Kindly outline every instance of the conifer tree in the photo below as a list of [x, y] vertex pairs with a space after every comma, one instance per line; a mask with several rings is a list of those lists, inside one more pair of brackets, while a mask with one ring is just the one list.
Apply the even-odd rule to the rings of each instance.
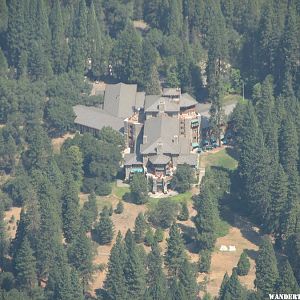
[[13, 263], [14, 263], [14, 268], [16, 273], [16, 277], [18, 284], [21, 289], [25, 289], [30, 290], [30, 289], [35, 287], [37, 283], [36, 264], [36, 260], [34, 256], [28, 240], [26, 236], [20, 246], [20, 247], [16, 253]]
[[169, 293], [168, 298], [171, 300], [175, 300], [179, 299], [184, 300], [189, 300], [189, 299], [186, 294], [183, 286], [180, 282], [176, 277], [172, 277], [170, 281]]
[[280, 269], [280, 276], [277, 282], [276, 287], [276, 292], [280, 293], [291, 294], [299, 293], [300, 289], [290, 264], [288, 260], [286, 259], [285, 259]]
[[178, 277], [180, 282], [182, 285], [186, 295], [188, 299], [196, 299], [196, 297], [198, 293], [198, 287], [196, 279], [196, 273], [195, 266], [190, 263], [187, 258], [185, 258], [183, 264], [181, 265]]
[[98, 210], [96, 200], [96, 196], [94, 192], [92, 192], [88, 197], [88, 201], [84, 203], [83, 207], [81, 210], [81, 226], [86, 232], [91, 230], [92, 228], [92, 224], [96, 221], [98, 214]]
[[212, 249], [214, 245], [216, 238], [216, 229], [217, 223], [219, 219], [219, 214], [216, 199], [213, 198], [212, 193], [208, 188], [208, 185], [204, 185], [202, 190], [200, 194], [195, 199], [195, 206], [197, 211], [197, 215], [195, 216], [194, 221], [198, 233], [197, 236], [197, 240], [199, 244], [202, 249]]
[[178, 276], [181, 267], [186, 257], [184, 244], [179, 228], [177, 227], [179, 226], [174, 223], [170, 228], [169, 237], [167, 240], [167, 249], [165, 255], [165, 265], [167, 266], [169, 274], [172, 276]]
[[152, 245], [154, 242], [154, 236], [152, 228], [149, 225], [148, 228], [145, 234], [144, 243], [147, 246], [152, 246]]
[[158, 245], [155, 241], [151, 247], [151, 251], [148, 256], [147, 261], [148, 270], [147, 279], [147, 284], [148, 286], [147, 293], [151, 299], [156, 300], [164, 299], [166, 298], [167, 290], [167, 284], [166, 280], [165, 275], [162, 268], [162, 258], [160, 254], [160, 250]]
[[131, 193], [132, 201], [137, 204], [143, 204], [147, 202], [149, 197], [148, 196], [148, 189], [147, 180], [143, 174], [134, 174], [131, 180], [130, 185], [130, 189]]
[[143, 213], [141, 213], [143, 212], [139, 213], [135, 221], [134, 232], [134, 238], [137, 243], [140, 243], [144, 241], [145, 236], [145, 232], [147, 228], [147, 224]]
[[8, 247], [8, 243], [6, 234], [6, 230], [4, 220], [4, 206], [2, 202], [0, 204], [0, 266], [1, 270], [3, 267], [3, 263], [4, 257], [7, 253]]
[[201, 250], [199, 253], [200, 257], [199, 266], [199, 272], [204, 273], [202, 272], [208, 273], [210, 269], [211, 263], [211, 249]]
[[247, 255], [245, 251], [243, 251], [238, 262], [237, 267], [237, 273], [239, 276], [243, 276], [247, 275], [250, 269], [250, 262]]
[[1, 48], [0, 49], [0, 74], [1, 76], [5, 76], [6, 73], [7, 75], [8, 68], [8, 64], [5, 56]]
[[96, 241], [100, 244], [102, 245], [104, 244], [108, 244], [112, 242], [114, 232], [113, 229], [113, 223], [111, 219], [110, 218], [108, 210], [103, 212], [100, 215], [100, 219], [98, 223], [96, 224], [94, 232]]
[[185, 201], [181, 203], [181, 210], [179, 215], [178, 216], [178, 220], [185, 221], [187, 221], [189, 218], [189, 213], [186, 201]]
[[52, 67], [55, 74], [60, 74], [66, 71], [68, 58], [68, 51], [69, 51], [68, 47], [64, 33], [64, 26], [62, 16], [60, 1], [58, 0], [54, 0], [49, 19], [50, 26], [51, 32], [51, 41]]
[[223, 298], [221, 299], [227, 300], [231, 299], [232, 300], [237, 300], [244, 299], [244, 291], [241, 284], [240, 283], [237, 274], [236, 269], [233, 269], [233, 270], [232, 274], [227, 283], [225, 287], [224, 294]]
[[112, 299], [119, 300], [127, 299], [127, 294], [125, 278], [124, 270], [126, 259], [126, 254], [124, 246], [122, 241], [122, 237], [120, 232], [118, 232], [116, 242], [112, 248], [110, 255], [108, 266], [108, 270], [104, 284], [104, 288], [105, 288], [108, 294]]
[[131, 25], [127, 25], [127, 27], [122, 31], [118, 37], [117, 43], [112, 52], [113, 61], [112, 65], [113, 69], [112, 71], [115, 77], [124, 82], [129, 83], [139, 83], [141, 79], [141, 64], [142, 48], [141, 39], [139, 35], [135, 29]]
[[7, 30], [8, 18], [8, 8], [6, 2], [6, 0], [0, 0], [0, 31], [0, 35]]
[[68, 256], [70, 264], [76, 269], [80, 278], [82, 282], [83, 287], [86, 289], [91, 279], [93, 268], [93, 260], [92, 245], [90, 239], [86, 236], [85, 232], [80, 232], [75, 238], [68, 250]]
[[223, 278], [219, 291], [219, 298], [220, 300], [224, 298], [225, 293], [226, 289], [229, 279], [228, 273], [226, 272], [223, 277]]
[[86, 5], [85, 0], [80, 0], [76, 9], [73, 21], [72, 35], [69, 60], [69, 70], [73, 70], [77, 73], [82, 73], [85, 69], [86, 65], [87, 43], [87, 9]]
[[278, 274], [277, 263], [274, 250], [272, 245], [269, 239], [264, 238], [261, 243], [256, 261], [256, 276], [255, 285], [258, 291], [262, 297], [270, 293], [274, 292], [276, 282], [278, 278]]
[[126, 261], [124, 270], [126, 283], [126, 286], [128, 293], [130, 299], [143, 299], [146, 289], [146, 277], [143, 258], [142, 258], [139, 250], [133, 238], [132, 231], [128, 230], [125, 237]]
[[118, 203], [116, 208], [115, 211], [116, 214], [120, 214], [123, 213], [124, 209], [124, 206], [123, 201], [120, 200]]
[[62, 213], [63, 215], [63, 229], [65, 238], [67, 242], [72, 242], [79, 233], [80, 224], [79, 215], [79, 207], [78, 188], [72, 177], [71, 173], [67, 173], [66, 175], [65, 185], [63, 195]]
[[161, 93], [160, 82], [159, 78], [159, 74], [156, 66], [152, 66], [149, 73], [150, 74], [145, 86], [145, 91], [147, 95], [157, 95]]

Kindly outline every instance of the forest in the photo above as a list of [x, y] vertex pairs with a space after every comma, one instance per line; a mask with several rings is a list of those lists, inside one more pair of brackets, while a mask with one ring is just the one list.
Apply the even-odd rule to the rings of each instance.
[[[0, 295], [3, 300], [194, 300], [263, 300], [273, 293], [300, 294], [300, 33], [300, 1], [293, 0], [15, 0], [0, 0]], [[195, 195], [188, 201], [176, 202], [171, 199], [162, 199], [152, 204], [144, 176], [135, 175], [126, 194], [122, 196], [115, 206], [99, 204], [99, 200], [112, 194], [116, 180], [122, 176], [121, 165], [124, 146], [123, 136], [107, 126], [97, 135], [75, 133], [73, 105], [99, 106], [103, 101], [102, 95], [90, 96], [93, 82], [108, 83], [133, 83], [148, 94], [159, 94], [162, 87], [180, 87], [182, 91], [190, 93], [199, 102], [211, 102], [210, 121], [212, 133], [221, 138], [221, 124], [228, 123], [234, 137], [233, 152], [238, 165], [234, 170], [213, 166], [206, 173]], [[199, 283], [198, 274], [211, 275], [212, 257], [226, 211], [246, 219], [259, 228], [261, 240], [254, 257], [256, 267], [254, 288], [249, 288], [241, 282], [250, 270], [250, 253], [243, 251], [236, 266], [225, 274], [217, 295], [210, 294], [203, 282]], [[137, 207], [149, 207], [148, 211], [141, 211], [133, 221], [134, 225], [123, 234], [115, 229], [114, 216], [123, 215], [128, 201]], [[188, 192], [194, 182], [189, 168], [185, 165], [175, 173], [173, 182], [180, 195]], [[223, 107], [225, 95], [244, 95], [226, 121]], [[98, 245], [111, 245], [107, 265], [94, 262]], [[53, 139], [72, 133], [72, 138], [65, 139], [59, 151], [54, 151]], [[96, 274], [105, 274], [102, 285], [92, 292], [91, 286]], [[18, 221], [6, 217], [13, 207], [21, 210]], [[192, 242], [198, 261], [190, 259], [188, 246]], [[181, 222], [193, 223], [192, 230], [185, 232]], [[14, 221], [15, 234], [11, 236]], [[83, 193], [87, 199], [82, 203]]]

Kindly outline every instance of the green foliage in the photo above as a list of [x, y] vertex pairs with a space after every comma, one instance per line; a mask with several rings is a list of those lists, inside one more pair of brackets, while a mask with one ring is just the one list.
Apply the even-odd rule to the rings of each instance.
[[122, 214], [124, 210], [124, 206], [123, 201], [120, 200], [118, 203], [116, 208], [115, 211], [116, 214]]
[[145, 234], [144, 243], [147, 246], [152, 246], [155, 240], [153, 231], [151, 227], [149, 226]]
[[138, 174], [138, 173], [133, 175], [131, 180], [130, 183], [131, 198], [134, 203], [137, 204], [143, 204], [147, 202], [149, 197], [148, 194], [148, 188], [147, 181], [146, 177], [142, 174]]
[[232, 274], [229, 279], [225, 285], [223, 294], [221, 299], [225, 299], [223, 300], [230, 299], [235, 299], [233, 300], [244, 299], [245, 297], [245, 291], [239, 281], [237, 274], [236, 269], [233, 269]]
[[25, 237], [18, 250], [15, 255], [13, 263], [14, 263], [14, 268], [16, 273], [16, 277], [18, 285], [21, 289], [25, 289], [29, 290], [34, 287], [37, 283], [36, 265], [36, 261], [29, 243], [28, 239]]
[[163, 229], [159, 228], [158, 227], [155, 231], [154, 236], [154, 241], [158, 243], [162, 242], [164, 238], [164, 233]]
[[179, 275], [180, 269], [186, 258], [184, 243], [179, 229], [178, 227], [179, 226], [174, 223], [170, 228], [169, 237], [167, 240], [167, 249], [165, 255], [165, 265], [167, 266], [169, 274], [175, 276]]
[[297, 282], [290, 264], [286, 258], [282, 264], [280, 270], [281, 274], [282, 274], [279, 278], [276, 285], [276, 291], [279, 293], [298, 293], [300, 290], [299, 286]]
[[96, 201], [96, 197], [95, 193], [91, 193], [88, 197], [88, 201], [84, 203], [80, 213], [81, 217], [81, 228], [86, 232], [91, 230], [92, 228], [93, 223], [96, 221], [98, 214], [98, 210]]
[[190, 189], [192, 183], [194, 183], [194, 176], [192, 168], [188, 165], [184, 164], [185, 165], [179, 165], [173, 178], [171, 184], [173, 189], [174, 189], [180, 193], [183, 193]]
[[250, 269], [250, 262], [248, 257], [245, 251], [243, 251], [238, 262], [237, 267], [237, 273], [239, 276], [243, 276], [247, 275]]
[[102, 245], [111, 243], [113, 236], [114, 231], [113, 230], [113, 223], [110, 218], [108, 211], [104, 213], [101, 213], [100, 215], [100, 219], [98, 223], [96, 225], [94, 231], [95, 240], [100, 244]]
[[176, 202], [172, 201], [172, 199], [167, 198], [165, 199], [159, 199], [158, 203], [155, 206], [150, 212], [149, 215], [149, 221], [154, 224], [152, 225], [158, 226], [164, 229], [169, 228], [176, 219], [178, 212], [178, 205]]
[[177, 218], [178, 220], [183, 221], [187, 221], [189, 218], [189, 214], [188, 207], [186, 201], [185, 201], [181, 203], [181, 209], [179, 214]]
[[199, 266], [199, 272], [203, 273], [208, 273], [210, 270], [211, 261], [211, 257], [212, 253], [211, 250], [203, 250], [199, 252], [200, 257]]
[[263, 239], [259, 249], [258, 254], [256, 261], [256, 277], [255, 284], [257, 288], [259, 293], [263, 296], [274, 291], [277, 280], [279, 275], [278, 274], [277, 263], [273, 247], [269, 239]]
[[134, 230], [134, 238], [136, 243], [140, 243], [144, 241], [145, 237], [145, 233], [147, 228], [147, 224], [143, 213], [139, 213], [135, 221]]

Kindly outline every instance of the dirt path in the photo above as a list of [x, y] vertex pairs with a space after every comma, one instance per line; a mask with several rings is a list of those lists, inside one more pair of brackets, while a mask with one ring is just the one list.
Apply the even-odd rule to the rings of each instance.
[[60, 151], [60, 149], [66, 139], [71, 138], [73, 138], [75, 134], [67, 133], [61, 137], [55, 138], [51, 140], [52, 144], [53, 150], [55, 153], [59, 153]]
[[10, 239], [13, 239], [15, 236], [17, 228], [17, 223], [20, 219], [20, 216], [21, 208], [17, 207], [12, 207], [10, 210], [5, 212], [4, 216], [4, 220], [7, 225], [7, 234]]

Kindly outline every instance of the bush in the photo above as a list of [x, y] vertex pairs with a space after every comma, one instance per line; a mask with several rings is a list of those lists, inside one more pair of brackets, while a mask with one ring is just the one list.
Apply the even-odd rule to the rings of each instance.
[[90, 193], [94, 191], [97, 195], [101, 196], [105, 196], [110, 194], [112, 192], [112, 188], [110, 183], [108, 182], [102, 181], [95, 177], [93, 178], [89, 177], [85, 177], [83, 181], [82, 192], [86, 193]]
[[200, 257], [199, 266], [199, 272], [204, 273], [208, 273], [210, 269], [211, 261], [211, 251], [209, 250], [203, 250], [199, 252]]
[[132, 177], [130, 184], [131, 198], [132, 202], [133, 202], [136, 204], [143, 204], [147, 202], [149, 198], [148, 193], [148, 186], [146, 177], [142, 174], [134, 174]]
[[161, 228], [157, 228], [154, 234], [154, 240], [158, 243], [162, 242], [164, 238], [164, 232]]
[[115, 211], [116, 214], [121, 214], [124, 210], [124, 206], [122, 201], [120, 200], [118, 203], [116, 208]]
[[250, 262], [248, 257], [244, 250], [240, 257], [239, 261], [237, 265], [237, 273], [239, 276], [243, 276], [247, 275], [250, 269]]
[[94, 230], [93, 234], [94, 238], [98, 243], [102, 245], [111, 243], [113, 236], [114, 232], [113, 227], [113, 223], [110, 218], [109, 213], [109, 211], [106, 207], [106, 210], [103, 210], [100, 215], [100, 219]]
[[149, 217], [149, 221], [156, 226], [158, 226], [164, 229], [169, 228], [176, 219], [176, 217], [178, 213], [178, 204], [176, 203], [171, 199], [165, 198], [167, 199], [160, 199], [157, 204], [152, 211], [150, 211]]
[[172, 189], [173, 189], [179, 192], [179, 193], [183, 193], [189, 190], [191, 186], [191, 184], [195, 182], [194, 172], [192, 168], [189, 165], [185, 164], [183, 165], [179, 165], [177, 168], [176, 173], [175, 173], [171, 182]]
[[134, 238], [136, 242], [136, 243], [140, 243], [144, 241], [145, 235], [145, 231], [147, 227], [147, 224], [144, 216], [143, 213], [139, 213], [135, 221], [134, 232]]

